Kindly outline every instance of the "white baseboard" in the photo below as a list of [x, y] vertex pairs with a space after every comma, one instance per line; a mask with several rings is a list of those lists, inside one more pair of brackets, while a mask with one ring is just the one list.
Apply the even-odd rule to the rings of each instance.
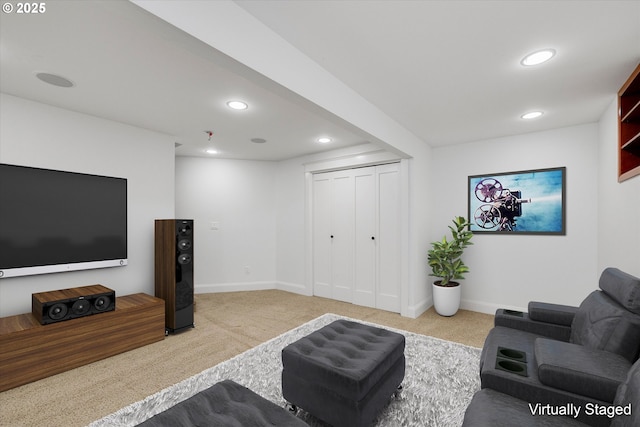
[[419, 303], [411, 306], [407, 306], [406, 312], [402, 312], [401, 315], [405, 317], [414, 318], [414, 319], [418, 317], [423, 313], [429, 309], [433, 304], [432, 298], [427, 298]]
[[[299, 284], [279, 281], [275, 282], [267, 281], [260, 282], [247, 282], [212, 284], [204, 284], [196, 285], [194, 291], [197, 294], [229, 292], [250, 291], [265, 290], [276, 289], [307, 296], [313, 296], [312, 290], [308, 289], [303, 285]], [[511, 306], [472, 300], [462, 300], [460, 308], [466, 310], [489, 314], [495, 314], [496, 310], [500, 308], [522, 311], [527, 311], [527, 308]], [[418, 303], [407, 307], [401, 314], [403, 317], [416, 318], [429, 309], [433, 304], [432, 298], [428, 298]]]
[[260, 282], [244, 282], [232, 283], [210, 284], [205, 284], [195, 285], [194, 289], [194, 293], [198, 294], [211, 293], [232, 292], [276, 289], [276, 283], [269, 281], [264, 281]]
[[307, 289], [304, 285], [286, 282], [282, 282], [278, 281], [280, 282], [276, 282], [276, 289], [285, 291], [302, 295], [307, 296], [312, 296], [313, 294], [312, 289]]
[[283, 282], [259, 281], [261, 282], [244, 282], [230, 283], [208, 284], [203, 284], [195, 285], [194, 292], [197, 294], [213, 293], [232, 292], [265, 290], [276, 289], [307, 296], [311, 296], [313, 294], [303, 285], [293, 283]]
[[[466, 310], [495, 315], [496, 310], [500, 308], [527, 312], [527, 308], [511, 306], [501, 304], [489, 303], [481, 301], [469, 300], [461, 300], [460, 308]], [[432, 298], [428, 298], [418, 304], [413, 305], [408, 307], [406, 313], [401, 314], [406, 317], [416, 318], [429, 309], [433, 304]]]
[[527, 312], [527, 308], [518, 307], [512, 306], [506, 306], [501, 304], [489, 303], [480, 301], [466, 300], [461, 300], [460, 308], [465, 310], [469, 310], [482, 313], [491, 314], [491, 315], [495, 314], [496, 310], [500, 308], [521, 311]]

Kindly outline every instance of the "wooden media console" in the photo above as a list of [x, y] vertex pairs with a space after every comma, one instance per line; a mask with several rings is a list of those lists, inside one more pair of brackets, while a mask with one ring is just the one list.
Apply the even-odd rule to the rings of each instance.
[[75, 368], [164, 339], [165, 335], [165, 304], [163, 300], [143, 293], [116, 297], [116, 310], [94, 315], [43, 325], [30, 313], [0, 318], [0, 392]]

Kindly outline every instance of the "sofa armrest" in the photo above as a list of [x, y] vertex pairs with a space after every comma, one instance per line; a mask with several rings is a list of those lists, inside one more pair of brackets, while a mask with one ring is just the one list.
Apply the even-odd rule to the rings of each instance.
[[614, 353], [598, 350], [575, 344], [542, 338], [536, 338], [534, 346], [534, 351], [538, 372], [538, 378], [541, 383], [548, 386], [607, 402], [613, 402], [619, 385], [623, 383], [631, 366], [630, 362], [624, 357]]
[[498, 309], [495, 314], [494, 321], [495, 326], [501, 326], [535, 334], [540, 336], [562, 341], [569, 341], [571, 330], [570, 326], [540, 321], [531, 319], [529, 313], [502, 309]]
[[578, 311], [578, 307], [540, 302], [531, 301], [528, 306], [529, 316], [532, 320], [549, 323], [566, 326], [571, 326], [576, 313]]

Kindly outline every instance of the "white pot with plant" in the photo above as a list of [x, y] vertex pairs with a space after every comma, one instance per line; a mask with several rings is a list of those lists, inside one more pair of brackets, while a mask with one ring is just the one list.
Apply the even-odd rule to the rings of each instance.
[[470, 240], [474, 234], [469, 230], [469, 224], [464, 217], [458, 216], [453, 219], [454, 227], [449, 225], [452, 235], [451, 241], [444, 235], [441, 241], [432, 242], [432, 249], [428, 251], [428, 264], [432, 271], [431, 276], [440, 277], [432, 284], [434, 307], [437, 313], [443, 316], [453, 316], [458, 310], [460, 305], [461, 287], [457, 280], [464, 279], [464, 274], [468, 273], [469, 269], [464, 263], [461, 258], [466, 247], [473, 244]]

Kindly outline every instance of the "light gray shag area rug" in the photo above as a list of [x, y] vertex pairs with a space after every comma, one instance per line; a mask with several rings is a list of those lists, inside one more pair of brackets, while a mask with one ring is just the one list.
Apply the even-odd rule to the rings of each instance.
[[[338, 319], [345, 319], [383, 328], [403, 334], [406, 338], [406, 371], [401, 396], [390, 398], [389, 404], [378, 417], [375, 426], [429, 426], [438, 427], [461, 426], [466, 408], [474, 393], [480, 389], [479, 366], [480, 349], [431, 337], [332, 314], [325, 314], [228, 360], [92, 423], [90, 427], [134, 426], [224, 379], [230, 379], [247, 387], [263, 397], [283, 407], [286, 403], [281, 392], [281, 350], [287, 345]], [[326, 425], [301, 410], [298, 416], [312, 426], [322, 426]]]

